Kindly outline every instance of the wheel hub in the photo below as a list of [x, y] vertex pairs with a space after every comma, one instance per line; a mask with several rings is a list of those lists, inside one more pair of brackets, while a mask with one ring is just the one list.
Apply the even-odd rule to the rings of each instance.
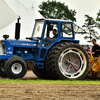
[[19, 63], [14, 63], [11, 68], [12, 72], [15, 74], [19, 74], [22, 70], [22, 65]]

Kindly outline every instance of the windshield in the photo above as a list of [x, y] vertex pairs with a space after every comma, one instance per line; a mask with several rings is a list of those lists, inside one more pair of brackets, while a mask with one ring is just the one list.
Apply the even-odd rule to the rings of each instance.
[[41, 37], [43, 28], [44, 22], [45, 21], [40, 21], [42, 22], [36, 22], [34, 28], [32, 37]]

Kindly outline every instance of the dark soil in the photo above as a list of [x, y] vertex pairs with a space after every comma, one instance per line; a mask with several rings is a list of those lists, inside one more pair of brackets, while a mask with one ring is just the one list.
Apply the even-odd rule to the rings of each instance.
[[[19, 84], [13, 83], [15, 84], [11, 83], [13, 84], [0, 84], [0, 100], [99, 100], [100, 98], [100, 85], [80, 85], [64, 84], [35, 84], [37, 83], [29, 84], [23, 83]], [[33, 80], [38, 78], [30, 71], [28, 71], [28, 72], [24, 78], [22, 79], [24, 80], [31, 79]]]

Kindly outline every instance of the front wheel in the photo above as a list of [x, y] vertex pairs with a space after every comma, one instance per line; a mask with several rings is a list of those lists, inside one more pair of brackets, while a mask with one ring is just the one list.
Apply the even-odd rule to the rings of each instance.
[[83, 79], [87, 74], [89, 70], [89, 64], [90, 66], [89, 58], [87, 53], [79, 44], [75, 43], [67, 43], [64, 42], [57, 44], [53, 47], [52, 48], [49, 52], [47, 56], [46, 65], [47, 70], [52, 79], [64, 79], [64, 80], [68, 79], [72, 80], [79, 79]]
[[26, 63], [24, 59], [20, 57], [13, 57], [9, 59], [8, 59], [5, 64], [4, 66], [6, 74], [10, 77], [9, 78], [15, 79], [24, 77], [24, 75], [25, 75], [27, 71], [27, 67]]

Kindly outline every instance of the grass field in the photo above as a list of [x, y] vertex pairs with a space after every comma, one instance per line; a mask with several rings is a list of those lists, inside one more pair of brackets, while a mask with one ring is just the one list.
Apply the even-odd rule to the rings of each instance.
[[42, 83], [40, 84], [44, 83], [43, 84], [49, 83], [47, 84], [95, 84], [99, 85], [100, 83], [100, 81], [98, 80], [89, 81], [83, 80], [72, 80], [74, 81], [66, 80], [43, 80], [39, 79], [33, 80], [29, 80], [15, 79], [17, 80], [9, 79], [0, 79], [0, 83]]

